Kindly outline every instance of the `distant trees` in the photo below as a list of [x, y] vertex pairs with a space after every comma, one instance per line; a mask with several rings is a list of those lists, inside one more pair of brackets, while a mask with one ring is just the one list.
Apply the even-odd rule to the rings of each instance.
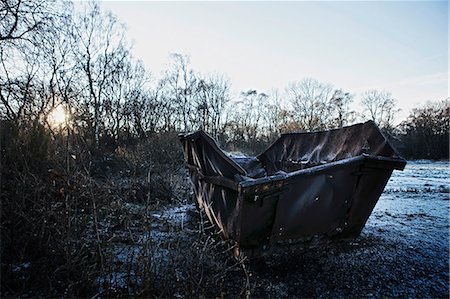
[[212, 74], [200, 79], [197, 84], [196, 108], [197, 112], [194, 121], [198, 126], [200, 128], [211, 133], [213, 137], [218, 138], [224, 135], [225, 131], [225, 119], [227, 106], [231, 98], [230, 82], [222, 75], [218, 74]]
[[175, 113], [175, 123], [177, 128], [183, 131], [190, 131], [193, 126], [192, 122], [194, 97], [196, 91], [197, 79], [190, 64], [190, 59], [188, 56], [177, 53], [170, 53], [171, 62], [172, 62], [165, 74], [164, 81], [165, 81], [168, 94], [173, 109]]
[[395, 115], [399, 111], [396, 107], [396, 102], [393, 98], [390, 92], [384, 91], [372, 90], [368, 90], [362, 94], [361, 98], [361, 102], [363, 109], [363, 114], [366, 119], [372, 120], [379, 126], [387, 132], [392, 132], [393, 128], [393, 123]]
[[308, 78], [299, 82], [295, 82], [288, 85], [286, 92], [286, 97], [289, 101], [291, 105], [293, 118], [298, 125], [299, 129], [305, 131], [320, 130], [337, 127], [341, 127], [355, 121], [355, 113], [350, 107], [353, 97], [350, 93], [345, 92], [341, 89], [336, 89], [330, 84], [321, 82], [315, 79]]
[[165, 101], [164, 105], [167, 111], [163, 122], [168, 124], [163, 126], [166, 129], [182, 131], [190, 131], [200, 129], [210, 132], [215, 137], [224, 134], [225, 125], [224, 120], [226, 113], [227, 104], [231, 98], [229, 81], [222, 74], [198, 74], [191, 66], [189, 56], [177, 53], [170, 53], [171, 64], [165, 72], [163, 78], [159, 81], [157, 93], [161, 94]]
[[[86, 86], [81, 89], [86, 91], [84, 95], [85, 103], [92, 108], [95, 143], [99, 147], [100, 129], [104, 122], [103, 117], [106, 113], [106, 109], [112, 110], [115, 94], [121, 96], [124, 89], [123, 80], [127, 80], [128, 72], [129, 47], [126, 43], [124, 35], [124, 28], [112, 14], [102, 12], [98, 4], [94, 2], [90, 2], [82, 13], [78, 17], [75, 26], [75, 38], [79, 42], [79, 46], [75, 48], [75, 55], [80, 73], [84, 73], [84, 80], [82, 81]], [[117, 128], [120, 124], [116, 118], [111, 124], [116, 127], [114, 131], [117, 135]], [[120, 108], [117, 104], [121, 102], [116, 99], [114, 108]]]
[[258, 134], [264, 134], [260, 130], [263, 120], [261, 111], [268, 98], [268, 95], [264, 93], [260, 93], [256, 90], [248, 90], [240, 94], [239, 100], [234, 103], [233, 107], [233, 111], [231, 111], [231, 117], [229, 125], [232, 133], [235, 139], [239, 139], [247, 141], [254, 140], [258, 137]]
[[294, 82], [289, 85], [286, 91], [288, 99], [292, 107], [293, 115], [295, 120], [299, 125], [301, 129], [307, 131], [324, 129], [327, 125], [329, 121], [330, 115], [329, 111], [330, 103], [333, 93], [333, 89], [331, 85], [319, 81], [310, 77], [299, 82]]
[[399, 136], [402, 142], [400, 145], [402, 153], [409, 158], [445, 159], [449, 157], [449, 139], [450, 117], [450, 103], [448, 99], [440, 102], [430, 102], [423, 107], [414, 109], [405, 121], [400, 124], [400, 131]]
[[342, 127], [354, 123], [356, 119], [356, 112], [350, 108], [353, 100], [353, 95], [348, 92], [346, 92], [341, 89], [335, 90], [331, 99], [330, 100], [330, 107], [331, 116], [330, 123], [331, 127], [341, 128]]
[[[189, 56], [177, 53], [170, 54], [168, 67], [158, 80], [131, 53], [131, 44], [127, 41], [125, 27], [112, 14], [102, 10], [99, 3], [94, 1], [85, 3], [77, 14], [70, 2], [40, 0], [36, 1], [4, 0], [0, 5], [0, 118], [25, 127], [38, 123], [54, 131], [48, 117], [55, 107], [62, 105], [68, 114], [67, 121], [71, 129], [82, 137], [89, 146], [99, 147], [103, 144], [117, 144], [133, 138], [144, 138], [161, 131], [190, 131], [202, 129], [209, 133], [223, 144], [248, 144], [247, 149], [256, 142], [261, 149], [282, 133], [331, 129], [370, 119], [376, 122], [384, 132], [392, 135], [399, 134], [412, 148], [419, 148], [423, 144], [440, 144], [439, 148], [445, 148], [444, 129], [445, 109], [433, 106], [414, 110], [408, 119], [398, 127], [394, 127], [394, 121], [397, 111], [396, 102], [388, 91], [370, 90], [357, 95], [312, 78], [292, 82], [281, 92], [275, 90], [263, 92], [252, 89], [233, 95], [230, 82], [222, 73], [202, 74], [192, 68]], [[418, 156], [436, 157], [435, 148], [428, 145]], [[356, 98], [361, 103], [363, 110], [361, 115], [356, 114], [352, 106]]]

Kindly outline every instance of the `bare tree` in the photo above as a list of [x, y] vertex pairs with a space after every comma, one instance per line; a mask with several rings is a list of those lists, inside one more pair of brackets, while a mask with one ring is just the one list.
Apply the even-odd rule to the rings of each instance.
[[104, 95], [105, 95], [104, 105], [105, 113], [105, 128], [117, 142], [123, 129], [130, 133], [134, 128], [130, 128], [132, 121], [131, 119], [136, 112], [131, 108], [133, 103], [141, 100], [144, 90], [144, 86], [148, 80], [148, 75], [142, 63], [138, 61], [134, 61], [129, 53], [128, 48], [122, 46], [117, 49], [117, 53], [113, 56], [113, 60], [111, 66], [112, 72], [105, 87]]
[[286, 91], [286, 95], [290, 102], [295, 120], [298, 122], [300, 129], [312, 131], [310, 130], [324, 129], [330, 121], [331, 115], [330, 104], [333, 94], [333, 89], [331, 85], [319, 81], [310, 77], [299, 82], [290, 83]]
[[197, 81], [196, 75], [190, 65], [190, 60], [188, 56], [176, 53], [172, 53], [170, 56], [172, 62], [168, 70], [166, 71], [164, 79], [167, 90], [166, 94], [170, 99], [177, 117], [176, 123], [178, 129], [185, 131], [191, 130], [191, 120], [193, 110]]
[[262, 130], [267, 142], [273, 141], [281, 132], [281, 126], [283, 119], [284, 115], [283, 113], [284, 109], [281, 104], [281, 98], [278, 90], [272, 90], [267, 96], [267, 98], [258, 109], [262, 117], [261, 131]]
[[142, 63], [138, 61], [135, 65], [132, 71], [132, 75], [126, 83], [130, 85], [129, 88], [130, 92], [127, 98], [126, 106], [129, 108], [130, 112], [128, 113], [131, 118], [131, 126], [138, 136], [142, 138], [147, 137], [149, 132], [152, 133], [156, 131], [161, 114], [160, 96], [161, 86], [158, 84], [153, 90], [148, 86], [151, 81], [151, 76], [145, 69]]
[[260, 130], [263, 123], [263, 117], [259, 109], [267, 103], [268, 95], [264, 93], [259, 93], [255, 90], [252, 89], [245, 92], [241, 92], [239, 99], [233, 103], [232, 103], [228, 125], [229, 134], [232, 139], [243, 141], [255, 140], [261, 134]]
[[86, 98], [89, 106], [93, 108], [94, 120], [94, 135], [96, 148], [99, 146], [100, 131], [102, 123], [101, 117], [103, 112], [103, 104], [106, 86], [111, 83], [111, 77], [117, 73], [117, 61], [123, 59], [124, 55], [128, 55], [127, 46], [125, 45], [124, 28], [111, 13], [103, 13], [97, 2], [90, 2], [83, 13], [79, 15], [76, 30], [76, 36], [81, 45], [75, 49], [80, 69], [85, 75], [85, 80], [86, 88], [88, 92]]
[[33, 43], [37, 33], [49, 28], [49, 24], [53, 22], [53, 18], [61, 16], [57, 9], [59, 6], [56, 1], [40, 0], [30, 1], [22, 0], [2, 0], [0, 3], [0, 41], [8, 41], [12, 42], [21, 40], [25, 40]]
[[350, 104], [352, 103], [353, 97], [349, 92], [344, 92], [342, 89], [334, 90], [334, 94], [330, 100], [330, 107], [332, 114], [331, 122], [329, 127], [337, 127], [342, 128], [342, 127], [351, 123], [355, 121], [356, 116], [356, 112], [350, 109]]
[[194, 113], [194, 121], [198, 126], [212, 134], [216, 138], [224, 133], [224, 125], [223, 118], [226, 106], [230, 99], [230, 83], [222, 75], [216, 74], [212, 74], [198, 81], [195, 104], [196, 106], [196, 110], [200, 113]]
[[303, 131], [300, 127], [298, 122], [296, 122], [292, 110], [285, 109], [281, 109], [279, 113], [279, 132], [282, 133], [289, 133]]
[[364, 117], [373, 121], [382, 128], [386, 130], [392, 130], [394, 118], [399, 109], [396, 108], [396, 101], [392, 97], [391, 93], [386, 91], [368, 90], [362, 94], [361, 99], [361, 105], [362, 103]]
[[38, 119], [41, 115], [45, 115], [55, 104], [55, 99], [57, 95], [57, 75], [67, 62], [60, 58], [65, 56], [59, 47], [62, 36], [65, 36], [71, 27], [70, 18], [72, 7], [70, 3], [47, 1], [34, 1], [8, 0], [0, 2], [0, 114], [2, 118], [18, 121], [26, 117], [30, 119]]

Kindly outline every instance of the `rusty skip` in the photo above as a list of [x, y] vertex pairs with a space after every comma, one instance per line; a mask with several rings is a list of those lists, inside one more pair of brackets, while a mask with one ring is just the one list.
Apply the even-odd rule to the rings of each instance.
[[223, 152], [212, 138], [202, 131], [189, 134], [179, 134], [185, 158], [196, 196], [198, 207], [204, 211], [211, 222], [219, 228], [226, 239], [234, 240], [237, 244], [240, 252], [250, 252], [279, 242], [295, 240], [330, 239], [354, 238], [360, 234], [394, 169], [403, 170], [407, 162], [395, 152], [373, 121], [333, 130], [309, 133], [296, 133], [284, 134], [257, 157], [234, 157]]

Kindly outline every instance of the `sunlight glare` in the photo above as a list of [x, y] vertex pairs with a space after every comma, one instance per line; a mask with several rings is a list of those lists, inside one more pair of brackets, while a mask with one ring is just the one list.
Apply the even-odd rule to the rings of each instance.
[[59, 126], [63, 124], [65, 122], [66, 118], [66, 113], [63, 107], [60, 105], [53, 109], [54, 110], [50, 113], [50, 117], [52, 122], [55, 126]]

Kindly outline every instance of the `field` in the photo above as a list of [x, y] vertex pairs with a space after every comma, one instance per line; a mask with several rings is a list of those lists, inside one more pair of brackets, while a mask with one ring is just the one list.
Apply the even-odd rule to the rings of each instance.
[[[432, 297], [449, 297], [449, 266], [448, 262], [449, 246], [449, 166], [448, 162], [410, 161], [403, 172], [395, 171], [360, 236], [353, 241], [333, 243], [315, 248], [278, 248], [259, 259], [249, 260], [234, 260], [228, 246], [196, 210], [194, 204], [188, 202], [148, 212], [150, 225], [147, 232], [142, 232], [142, 224], [137, 221], [133, 224], [133, 216], [138, 220], [145, 211], [142, 205], [126, 205], [131, 221], [129, 231], [116, 234], [117, 241], [109, 249], [116, 269], [100, 277], [98, 295], [139, 294], [144, 296], [157, 295], [166, 297], [207, 296], [298, 297], [379, 297], [383, 296]], [[134, 241], [130, 243], [128, 235], [133, 235]]]
[[[144, 297], [334, 297], [449, 297], [449, 162], [409, 161], [403, 172], [395, 171], [360, 236], [356, 240], [336, 242], [310, 248], [277, 246], [259, 258], [252, 259], [242, 258], [238, 260], [232, 256], [232, 247], [196, 209], [186, 172], [181, 168], [177, 175], [168, 175], [167, 180], [171, 187], [172, 195], [161, 186], [147, 191], [147, 197], [138, 193], [142, 188], [138, 179], [132, 180], [115, 177], [96, 186], [97, 205], [103, 197], [102, 206], [82, 209], [72, 216], [85, 222], [72, 230], [83, 228], [68, 244], [77, 251], [57, 252], [57, 240], [49, 238], [49, 253], [37, 258], [26, 254], [21, 261], [5, 267], [2, 297], [17, 296], [58, 296], [71, 295], [95, 297], [137, 296]], [[153, 199], [175, 196], [182, 198], [169, 203]], [[66, 254], [69, 258], [62, 263], [50, 257]], [[157, 177], [144, 176], [146, 180], [159, 182]]]

